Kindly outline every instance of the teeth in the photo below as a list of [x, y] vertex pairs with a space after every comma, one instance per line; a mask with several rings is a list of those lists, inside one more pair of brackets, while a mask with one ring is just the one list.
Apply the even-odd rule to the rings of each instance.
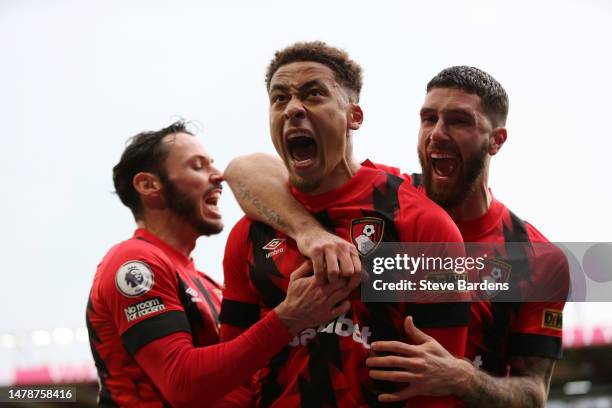
[[205, 196], [204, 199], [205, 203], [209, 205], [213, 205], [216, 206], [218, 202], [221, 197], [221, 192], [220, 192], [216, 191], [218, 192], [213, 192]]
[[454, 159], [455, 157], [453, 155], [440, 153], [431, 153], [430, 156], [434, 159]]

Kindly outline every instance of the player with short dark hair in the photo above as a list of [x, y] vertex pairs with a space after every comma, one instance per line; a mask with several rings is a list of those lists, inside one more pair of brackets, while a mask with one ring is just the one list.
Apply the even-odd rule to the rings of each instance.
[[[488, 406], [520, 407], [544, 405], [555, 360], [561, 356], [561, 319], [567, 287], [567, 262], [560, 253], [553, 251], [545, 254], [535, 253], [538, 267], [529, 266], [527, 275], [509, 274], [513, 287], [553, 286], [559, 288], [552, 302], [510, 303], [479, 302], [472, 304], [467, 355], [481, 370], [477, 370], [470, 364], [446, 351], [433, 339], [415, 327], [412, 317], [405, 320], [405, 330], [410, 344], [397, 341], [372, 343], [377, 352], [396, 354], [388, 357], [373, 357], [368, 360], [372, 378], [411, 384], [400, 392], [380, 394], [381, 401], [393, 402], [419, 395], [457, 395], [470, 406]], [[549, 242], [533, 226], [519, 218], [493, 197], [488, 185], [490, 159], [499, 152], [508, 137], [505, 123], [508, 111], [508, 97], [502, 86], [492, 76], [477, 68], [459, 66], [444, 69], [428, 83], [425, 101], [420, 111], [421, 125], [419, 134], [418, 151], [423, 173], [403, 176], [445, 209], [457, 224], [466, 242], [493, 242], [503, 246], [521, 243], [529, 245]], [[282, 167], [268, 156], [259, 154], [233, 160], [227, 170], [231, 188], [239, 178], [242, 184], [249, 187], [250, 195], [258, 200], [259, 205], [277, 213], [277, 218], [289, 224], [306, 225], [309, 214], [296, 204], [283, 185]], [[271, 223], [275, 220], [263, 217], [239, 194], [238, 199], [248, 214]], [[384, 170], [400, 177], [399, 169], [366, 161], [363, 165]], [[260, 176], [256, 179], [250, 177], [251, 166], [259, 170]]]
[[163, 164], [168, 154], [168, 145], [162, 142], [166, 136], [182, 133], [194, 136], [187, 128], [186, 122], [178, 121], [157, 131], [146, 131], [133, 136], [129, 141], [122, 155], [121, 159], [113, 168], [113, 180], [115, 191], [122, 203], [131, 210], [136, 220], [142, 217], [143, 208], [140, 196], [133, 183], [134, 176], [138, 173], [145, 171], [157, 174], [163, 180], [167, 183], [167, 172]]
[[493, 78], [490, 74], [475, 67], [465, 66], [452, 66], [441, 71], [428, 82], [426, 89], [429, 93], [433, 88], [449, 88], [460, 89], [472, 94], [479, 95], [482, 109], [496, 128], [505, 126], [509, 108], [509, 99], [505, 90], [498, 81]]
[[[446, 213], [401, 178], [357, 163], [352, 154], [352, 134], [362, 125], [363, 113], [358, 104], [359, 92], [343, 79], [345, 75], [342, 67], [352, 67], [353, 72], [361, 72], [357, 65], [345, 53], [321, 43], [299, 43], [277, 53], [268, 72], [269, 117], [271, 138], [288, 174], [292, 195], [329, 230], [350, 242], [356, 243], [360, 256], [368, 256], [381, 241], [461, 242], [460, 234]], [[303, 330], [259, 372], [256, 388], [256, 405], [277, 407], [298, 406], [309, 407], [330, 406], [347, 407], [380, 405], [376, 394], [382, 390], [391, 391], [392, 385], [370, 381], [365, 363], [372, 341], [403, 338], [403, 315], [410, 313], [424, 331], [432, 335], [451, 352], [463, 355], [469, 305], [377, 303], [363, 303], [356, 292], [349, 311], [335, 320]], [[225, 285], [221, 316], [223, 341], [232, 338], [264, 316], [283, 299], [292, 270], [304, 260], [292, 238], [268, 226], [245, 217], [233, 228], [227, 243], [224, 261]], [[455, 406], [454, 398], [420, 398], [411, 399], [411, 406]], [[338, 61], [331, 64], [325, 63], [329, 54], [337, 56]], [[277, 61], [282, 55], [299, 55], [296, 59], [288, 58]]]
[[245, 381], [283, 347], [298, 331], [329, 320], [348, 310], [348, 290], [343, 280], [325, 286], [310, 275], [310, 265], [304, 263], [291, 275], [286, 298], [261, 320], [231, 342], [219, 344], [218, 319], [221, 301], [221, 287], [207, 275], [196, 270], [190, 254], [199, 236], [217, 234], [224, 228], [218, 204], [221, 195], [222, 173], [213, 165], [213, 159], [181, 121], [158, 131], [141, 133], [132, 138], [113, 170], [115, 188], [122, 202], [132, 210], [138, 227], [132, 238], [115, 245], [106, 255], [98, 266], [90, 293], [86, 316], [91, 348], [100, 380], [99, 406], [214, 406], [220, 402], [242, 405], [250, 404], [251, 394], [239, 388], [228, 396], [223, 396]]
[[285, 48], [276, 52], [273, 59], [268, 66], [266, 72], [266, 86], [269, 91], [274, 73], [282, 66], [295, 62], [305, 61], [318, 62], [329, 67], [334, 73], [337, 83], [344, 88], [352, 102], [358, 103], [363, 82], [362, 75], [362, 69], [355, 61], [351, 60], [345, 51], [331, 46], [321, 41], [314, 41], [310, 42], [299, 42]]
[[[419, 347], [408, 348], [398, 342], [375, 345], [377, 351], [394, 353], [404, 356], [401, 361], [375, 357], [368, 362], [371, 367], [400, 368], [405, 373], [373, 370], [373, 378], [410, 382], [411, 386], [392, 396], [385, 396], [385, 400], [392, 401], [417, 395], [438, 393], [442, 384], [448, 392], [458, 396], [470, 406], [492, 406], [523, 407], [544, 405], [555, 360], [561, 357], [561, 317], [567, 290], [568, 265], [564, 257], [557, 251], [551, 251], [541, 244], [549, 243], [542, 234], [494, 198], [487, 184], [491, 157], [498, 153], [507, 139], [505, 124], [509, 99], [502, 86], [490, 75], [476, 68], [460, 66], [445, 69], [429, 82], [425, 101], [420, 111], [421, 125], [419, 135], [418, 150], [422, 173], [411, 176], [414, 185], [422, 185], [427, 195], [447, 210], [460, 229], [465, 242], [483, 242], [500, 244], [503, 251], [511, 251], [513, 247], [533, 250], [520, 255], [527, 265], [514, 270], [509, 267], [504, 275], [513, 287], [524, 291], [540, 287], [556, 288], [551, 302], [477, 302], [472, 305], [466, 357], [473, 360], [473, 365], [446, 354], [442, 357], [441, 349], [436, 349], [435, 342], [420, 334], [417, 328], [408, 328]], [[430, 362], [431, 366], [415, 368], [412, 363], [415, 353]], [[423, 381], [416, 379], [415, 375], [429, 378]], [[559, 317], [554, 319], [546, 318], [552, 315]]]

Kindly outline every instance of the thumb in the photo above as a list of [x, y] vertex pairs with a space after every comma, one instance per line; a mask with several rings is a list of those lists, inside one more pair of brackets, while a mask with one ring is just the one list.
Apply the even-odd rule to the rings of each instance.
[[412, 316], [407, 316], [404, 322], [404, 328], [408, 338], [416, 344], [422, 344], [432, 338], [426, 334], [416, 327], [414, 324]]
[[290, 278], [290, 280], [293, 280], [306, 277], [312, 275], [312, 271], [313, 269], [311, 261], [308, 260], [303, 263], [295, 270], [291, 273]]

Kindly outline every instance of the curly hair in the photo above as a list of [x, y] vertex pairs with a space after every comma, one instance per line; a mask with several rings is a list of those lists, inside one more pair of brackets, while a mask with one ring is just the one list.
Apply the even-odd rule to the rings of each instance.
[[485, 113], [490, 119], [494, 126], [505, 126], [509, 108], [509, 101], [507, 93], [499, 82], [489, 74], [475, 67], [463, 66], [453, 66], [443, 70], [430, 80], [427, 86], [427, 92], [434, 88], [453, 88], [460, 89], [466, 92], [478, 95], [481, 99], [482, 108]]
[[164, 163], [168, 154], [168, 147], [166, 143], [162, 143], [165, 136], [181, 133], [185, 133], [193, 136], [193, 133], [188, 130], [185, 122], [181, 120], [157, 131], [144, 131], [130, 138], [120, 160], [113, 168], [113, 180], [116, 193], [123, 204], [129, 207], [137, 221], [142, 215], [143, 208], [140, 196], [133, 185], [133, 177], [140, 172], [151, 172], [163, 178], [166, 174]]
[[269, 91], [271, 80], [274, 74], [281, 66], [294, 62], [308, 61], [321, 63], [329, 67], [335, 74], [336, 81], [350, 91], [351, 97], [355, 102], [359, 102], [359, 97], [362, 86], [362, 69], [356, 62], [350, 59], [348, 53], [343, 50], [330, 46], [321, 41], [314, 41], [310, 42], [298, 42], [276, 52], [274, 57], [267, 68], [265, 81]]

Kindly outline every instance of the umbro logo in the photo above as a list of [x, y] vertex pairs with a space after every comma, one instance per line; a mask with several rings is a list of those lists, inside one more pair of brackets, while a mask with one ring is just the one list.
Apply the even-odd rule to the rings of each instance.
[[284, 252], [285, 248], [280, 245], [283, 245], [286, 240], [281, 238], [275, 238], [270, 241], [265, 245], [261, 248], [269, 252], [266, 254], [266, 258], [269, 258], [276, 255], [281, 253]]
[[278, 248], [284, 241], [285, 243], [285, 239], [282, 239], [276, 238], [269, 241], [264, 247], [263, 245], [262, 249], [267, 250], [274, 250]]

